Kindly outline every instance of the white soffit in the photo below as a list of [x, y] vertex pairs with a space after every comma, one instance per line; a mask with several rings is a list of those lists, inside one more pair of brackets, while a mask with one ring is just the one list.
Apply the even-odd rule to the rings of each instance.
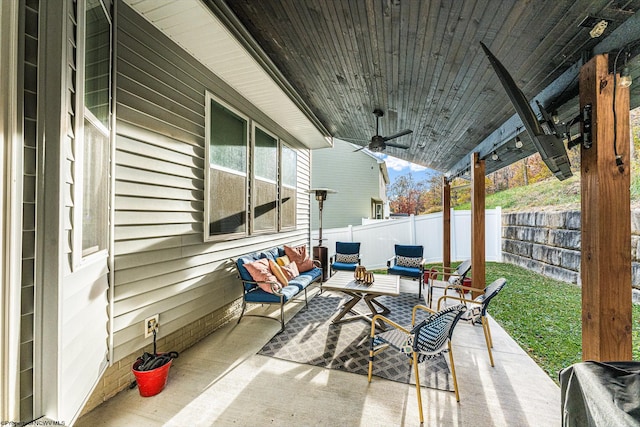
[[131, 7], [205, 66], [307, 147], [313, 149], [331, 147], [331, 143], [295, 104], [207, 7], [199, 0], [123, 0]]

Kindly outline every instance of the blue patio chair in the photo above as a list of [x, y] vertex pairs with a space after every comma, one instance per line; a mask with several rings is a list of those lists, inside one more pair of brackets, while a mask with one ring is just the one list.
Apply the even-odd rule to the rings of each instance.
[[[371, 382], [373, 370], [373, 363], [376, 355], [385, 349], [390, 348], [405, 354], [409, 361], [409, 367], [413, 364], [421, 427], [423, 423], [423, 417], [420, 382], [418, 364], [435, 357], [445, 352], [449, 352], [449, 359], [456, 400], [460, 401], [452, 349], [451, 338], [455, 327], [462, 315], [467, 309], [462, 303], [437, 312], [419, 304], [413, 308], [411, 326], [403, 327], [381, 315], [373, 316], [370, 337], [370, 353], [368, 371], [368, 381]], [[376, 334], [376, 323], [380, 320], [391, 326], [391, 330]], [[429, 313], [428, 317], [416, 325], [415, 322], [417, 310], [423, 310]]]
[[396, 275], [418, 279], [419, 291], [419, 298], [421, 299], [421, 293], [423, 281], [424, 267], [425, 260], [423, 258], [423, 254], [424, 250], [423, 246], [407, 245], [401, 245], [395, 244], [395, 256], [387, 260], [387, 270], [388, 274]]
[[356, 267], [360, 265], [361, 261], [359, 253], [360, 249], [360, 242], [336, 242], [336, 248], [335, 255], [330, 257], [330, 266], [331, 274], [335, 271], [355, 271]]

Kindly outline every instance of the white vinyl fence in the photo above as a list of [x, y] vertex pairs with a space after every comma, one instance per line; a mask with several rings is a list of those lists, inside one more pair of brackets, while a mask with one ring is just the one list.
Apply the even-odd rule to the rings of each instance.
[[[360, 252], [362, 264], [371, 269], [386, 267], [386, 261], [394, 255], [394, 244], [422, 245], [424, 249], [424, 258], [429, 262], [442, 262], [443, 233], [442, 226], [442, 212], [428, 215], [412, 216], [401, 219], [381, 220], [371, 221], [367, 225], [350, 226], [343, 228], [323, 229], [323, 246], [327, 247], [330, 256], [335, 254], [335, 241], [361, 242]], [[457, 211], [451, 210], [451, 261], [462, 261], [471, 257], [471, 211]], [[501, 239], [501, 208], [485, 210], [485, 248], [487, 261], [502, 262]], [[311, 232], [312, 245], [317, 245], [318, 237], [318, 229]]]

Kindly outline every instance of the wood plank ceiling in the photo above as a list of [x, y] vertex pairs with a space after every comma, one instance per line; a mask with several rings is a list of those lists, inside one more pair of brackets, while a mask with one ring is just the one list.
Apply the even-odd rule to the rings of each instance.
[[[413, 130], [413, 134], [393, 140], [399, 144], [411, 145], [408, 150], [387, 147], [386, 153], [444, 172], [449, 171], [514, 114], [514, 110], [480, 46], [483, 41], [508, 69], [525, 95], [531, 99], [577, 62], [600, 41], [633, 16], [640, 7], [640, 0], [548, 0], [544, 1], [488, 0], [469, 1], [430, 0], [209, 0], [209, 4], [218, 4], [232, 12], [333, 136], [364, 145], [375, 133], [374, 109], [379, 108], [385, 113], [380, 122], [380, 134], [385, 136], [406, 128]], [[589, 29], [579, 25], [587, 15], [610, 20], [605, 32], [600, 39], [590, 38]], [[514, 161], [534, 151], [528, 143], [522, 151], [512, 156]], [[487, 165], [487, 172], [497, 169], [499, 165]], [[524, 129], [511, 129], [513, 136]]]

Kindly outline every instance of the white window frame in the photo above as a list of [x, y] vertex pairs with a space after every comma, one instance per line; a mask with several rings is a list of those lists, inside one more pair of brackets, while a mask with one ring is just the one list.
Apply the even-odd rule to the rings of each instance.
[[[298, 151], [290, 145], [280, 139], [279, 153], [278, 176], [279, 176], [278, 219], [278, 230], [281, 231], [295, 230], [297, 227], [297, 215], [294, 213], [294, 221], [293, 225], [284, 226], [282, 218], [282, 189], [286, 187], [293, 189], [296, 196], [295, 201], [297, 205], [298, 197], [297, 191], [298, 185]], [[285, 148], [293, 151], [296, 159], [295, 170], [295, 184], [292, 186], [284, 183], [283, 164], [283, 152]]]
[[[74, 195], [72, 234], [73, 245], [71, 249], [72, 253], [72, 270], [78, 270], [84, 266], [107, 258], [109, 246], [108, 242], [109, 230], [109, 223], [104, 231], [105, 235], [105, 247], [85, 256], [83, 252], [83, 210], [84, 198], [83, 194], [84, 184], [84, 162], [85, 118], [102, 133], [106, 136], [111, 145], [112, 133], [85, 107], [85, 76], [86, 54], [86, 4], [79, 2], [80, 7], [78, 9], [79, 21], [77, 37], [77, 56], [76, 85], [77, 89], [76, 96], [76, 129], [74, 141], [75, 154], [73, 162], [74, 179], [73, 184], [73, 197]], [[112, 20], [103, 1], [100, 1], [105, 17], [109, 21], [110, 31], [110, 70], [109, 85], [110, 105], [109, 109], [110, 115], [110, 124], [113, 120], [113, 33], [114, 29]], [[105, 184], [109, 186], [111, 170], [109, 165], [104, 165], [104, 176]], [[110, 209], [110, 197], [107, 197], [107, 209]], [[110, 147], [107, 152], [111, 153]]]
[[[277, 234], [284, 231], [292, 230], [297, 228], [297, 214], [294, 220], [294, 225], [282, 227], [282, 206], [281, 199], [282, 189], [285, 185], [282, 180], [282, 151], [285, 146], [296, 154], [296, 164], [295, 168], [296, 178], [295, 187], [287, 186], [295, 191], [297, 204], [298, 166], [298, 153], [296, 149], [282, 140], [278, 135], [221, 99], [209, 91], [205, 91], [205, 171], [203, 241], [224, 241], [262, 235]], [[210, 164], [211, 138], [211, 104], [212, 100], [230, 111], [247, 122], [247, 154], [246, 175], [230, 169]], [[210, 235], [210, 212], [212, 201], [210, 196], [211, 190], [211, 169], [217, 169], [229, 173], [245, 176], [245, 188], [244, 201], [246, 216], [245, 220], [247, 225], [245, 232]], [[276, 181], [272, 183], [276, 184], [276, 219], [275, 228], [267, 230], [255, 230], [254, 205], [254, 200], [250, 200], [250, 195], [253, 190], [258, 179], [255, 175], [255, 132], [257, 128], [276, 140]], [[258, 178], [264, 182], [273, 182], [269, 179]]]
[[[247, 200], [249, 216], [250, 234], [252, 235], [273, 234], [279, 232], [280, 226], [279, 222], [280, 212], [279, 200], [280, 196], [280, 140], [277, 135], [269, 131], [263, 126], [253, 120], [251, 123], [251, 134], [249, 158], [250, 174], [249, 191], [256, 188], [256, 182], [259, 180], [271, 184], [275, 184], [276, 188], [276, 219], [273, 229], [265, 230], [255, 230], [255, 224], [256, 222], [254, 213], [255, 207], [254, 200]], [[255, 174], [255, 161], [256, 149], [255, 145], [256, 137], [256, 129], [258, 129], [274, 139], [276, 143], [275, 149], [276, 155], [276, 177], [275, 181], [263, 177], [257, 178]]]
[[[251, 119], [247, 116], [210, 92], [206, 90], [205, 95], [205, 174], [204, 214], [203, 235], [204, 241], [217, 241], [232, 240], [247, 237], [251, 234], [249, 219], [249, 197], [250, 181], [251, 147]], [[211, 183], [210, 172], [212, 168], [235, 174], [240, 175], [245, 177], [245, 190], [244, 194], [246, 231], [242, 232], [211, 235], [209, 231], [211, 199], [210, 194]], [[213, 101], [226, 108], [246, 121], [247, 125], [246, 130], [246, 148], [247, 162], [246, 166], [247, 170], [242, 174], [235, 170], [211, 164], [210, 160], [211, 120], [211, 102]]]

